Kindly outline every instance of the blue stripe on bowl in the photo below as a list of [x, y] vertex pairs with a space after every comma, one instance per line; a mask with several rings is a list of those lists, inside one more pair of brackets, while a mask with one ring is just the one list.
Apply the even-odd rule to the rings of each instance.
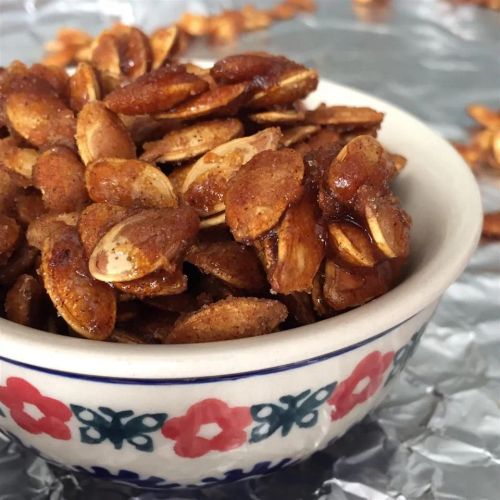
[[307, 359], [274, 367], [239, 373], [209, 376], [175, 379], [176, 378], [156, 379], [151, 379], [112, 377], [98, 376], [68, 372], [41, 367], [21, 362], [0, 355], [0, 360], [13, 365], [48, 374], [60, 376], [68, 378], [113, 384], [144, 385], [148, 386], [163, 385], [185, 385], [229, 381], [282, 372], [299, 368], [327, 360], [359, 348], [387, 335], [419, 314], [418, 313], [391, 328], [357, 343], [345, 347], [331, 352]]

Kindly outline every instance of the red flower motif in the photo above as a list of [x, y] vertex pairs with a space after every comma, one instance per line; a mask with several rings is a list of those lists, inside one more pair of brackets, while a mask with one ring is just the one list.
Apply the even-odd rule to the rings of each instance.
[[[339, 384], [332, 396], [327, 402], [335, 408], [331, 415], [331, 420], [337, 420], [342, 418], [348, 414], [355, 406], [364, 402], [370, 398], [379, 388], [383, 381], [384, 374], [392, 362], [394, 356], [394, 352], [389, 352], [383, 355], [378, 351], [374, 351], [365, 357], [355, 368], [350, 377]], [[367, 385], [359, 392], [354, 392], [360, 383], [365, 379], [369, 379]]]
[[[14, 421], [23, 429], [33, 434], [47, 434], [55, 439], [64, 440], [69, 440], [71, 437], [71, 432], [69, 428], [65, 423], [71, 419], [72, 413], [70, 409], [60, 401], [41, 395], [37, 389], [25, 380], [15, 377], [11, 377], [7, 379], [6, 386], [0, 386], [0, 401], [10, 410], [10, 414]], [[25, 409], [25, 404], [30, 404], [36, 407], [44, 415], [37, 419], [31, 416]]]
[[[247, 440], [245, 429], [253, 421], [248, 407], [230, 408], [225, 402], [218, 399], [206, 399], [192, 405], [184, 416], [168, 420], [162, 428], [162, 432], [165, 437], [177, 441], [173, 449], [178, 456], [193, 458], [200, 457], [211, 451], [226, 451], [242, 446]], [[219, 433], [210, 439], [198, 435], [202, 425], [216, 423], [221, 429]]]

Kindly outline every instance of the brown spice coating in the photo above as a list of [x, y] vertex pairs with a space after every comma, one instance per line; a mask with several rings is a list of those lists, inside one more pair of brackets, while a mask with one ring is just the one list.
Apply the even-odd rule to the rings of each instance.
[[74, 330], [84, 337], [95, 340], [103, 340], [109, 337], [113, 331], [116, 314], [116, 299], [114, 291], [107, 285], [94, 280], [89, 274], [83, 249], [76, 228], [65, 226], [54, 237], [47, 240], [42, 253], [42, 259], [41, 272], [46, 290], [59, 313]]
[[267, 284], [260, 262], [252, 249], [241, 245], [233, 241], [218, 241], [213, 243], [200, 244], [191, 248], [186, 257], [186, 261], [194, 265], [204, 272], [213, 275], [231, 286], [251, 292], [259, 293], [265, 291]]
[[145, 297], [144, 302], [149, 305], [162, 311], [177, 313], [182, 313], [191, 312], [198, 307], [196, 303], [195, 298], [190, 292], [185, 292], [180, 294], [146, 298]]
[[[305, 117], [305, 113], [303, 110], [291, 109], [276, 109], [278, 110], [262, 111], [249, 115], [249, 118], [256, 123], [266, 125], [271, 125], [288, 126], [297, 124], [304, 121]], [[308, 126], [308, 130], [318, 130], [320, 129], [313, 126]]]
[[386, 156], [382, 147], [372, 136], [361, 135], [351, 140], [340, 152], [332, 162], [326, 173], [325, 184], [328, 189], [341, 204], [347, 205], [353, 202], [359, 189], [364, 185], [368, 185], [374, 190], [387, 190], [387, 183], [392, 176], [392, 172], [387, 165]]
[[325, 246], [321, 228], [318, 223], [319, 215], [319, 210], [311, 192], [306, 192], [299, 202], [287, 210], [283, 219], [276, 231], [278, 240], [276, 265], [268, 273], [268, 277], [273, 289], [278, 293], [287, 294], [295, 292], [311, 292], [314, 278], [323, 260], [325, 253]]
[[113, 286], [122, 292], [141, 298], [150, 297], [166, 296], [179, 294], [187, 290], [187, 277], [183, 274], [181, 270], [176, 270], [171, 273], [163, 270], [159, 270], [140, 278], [132, 281], [122, 282], [114, 282]]
[[151, 309], [149, 310], [144, 310], [139, 318], [138, 318], [119, 326], [129, 332], [133, 332], [134, 335], [141, 338], [147, 344], [162, 344], [167, 336], [170, 332], [178, 315], [171, 313]]
[[178, 320], [166, 339], [166, 343], [194, 343], [227, 340], [262, 335], [275, 331], [279, 324], [285, 320], [288, 314], [285, 306], [278, 301], [265, 299], [232, 297], [208, 305], [193, 313], [187, 315]]
[[26, 231], [26, 237], [28, 244], [42, 251], [45, 239], [54, 235], [60, 230], [62, 225], [76, 226], [79, 216], [79, 212], [69, 212], [71, 213], [53, 214], [43, 214], [30, 223]]
[[88, 206], [81, 214], [78, 223], [78, 229], [81, 241], [87, 257], [90, 257], [95, 247], [99, 241], [106, 233], [109, 229], [127, 217], [133, 214], [135, 211], [120, 206], [107, 203], [95, 203]]
[[111, 111], [106, 108], [102, 102], [96, 101], [85, 104], [78, 116], [76, 130], [76, 139], [79, 153], [84, 164], [88, 164], [98, 159], [106, 157], [130, 159], [135, 157], [135, 146], [129, 133], [122, 121]]
[[196, 95], [207, 90], [208, 86], [206, 81], [192, 74], [181, 71], [176, 71], [163, 67], [146, 74], [134, 81], [123, 87], [117, 88], [105, 97], [104, 101], [108, 107], [115, 112], [127, 115], [136, 115], [152, 113], [159, 113], [170, 109], [188, 98]]
[[311, 295], [304, 292], [297, 292], [286, 295], [280, 295], [279, 298], [286, 306], [291, 317], [300, 325], [304, 325], [311, 324], [317, 321], [317, 318], [312, 303]]
[[223, 119], [197, 123], [168, 133], [160, 140], [152, 142], [148, 142], [143, 145], [145, 151], [141, 156], [142, 160], [150, 162], [165, 162], [184, 161], [200, 155], [243, 134], [243, 127], [240, 121], [236, 119]]
[[252, 82], [252, 86], [256, 89], [267, 88], [277, 81], [284, 72], [289, 69], [301, 68], [302, 66], [282, 56], [277, 56], [266, 53], [250, 53], [246, 54], [236, 55], [229, 56], [216, 62], [211, 69], [210, 73], [217, 83], [229, 83]]
[[173, 25], [165, 28], [161, 28], [157, 30], [151, 35], [149, 40], [151, 46], [153, 59], [152, 64], [152, 69], [157, 69], [163, 65], [169, 57], [175, 45], [178, 35], [179, 30], [177, 26]]
[[45, 148], [55, 145], [62, 145], [71, 148], [75, 146], [74, 140], [76, 121], [73, 113], [60, 98], [54, 96], [44, 88], [38, 87], [28, 88], [11, 92], [5, 102], [5, 110], [9, 124], [16, 132], [30, 143], [41, 148]]
[[373, 127], [355, 127], [351, 129], [341, 130], [339, 131], [343, 144], [346, 144], [356, 137], [363, 135], [372, 137], [377, 139], [379, 126], [378, 125]]
[[306, 113], [306, 119], [309, 123], [319, 125], [334, 125], [339, 128], [368, 127], [379, 126], [383, 120], [384, 114], [367, 107], [339, 106], [327, 106], [323, 104], [317, 108]]
[[271, 85], [253, 96], [247, 106], [253, 109], [264, 109], [273, 106], [280, 106], [292, 104], [299, 99], [303, 98], [316, 89], [319, 82], [319, 77], [317, 71], [298, 67], [300, 68], [284, 71], [273, 85]]
[[177, 197], [167, 176], [159, 169], [143, 161], [131, 159], [102, 158], [91, 163], [87, 166], [85, 174], [85, 181], [90, 198], [97, 203], [109, 203], [126, 207], [137, 208], [164, 208], [177, 206]]
[[101, 89], [97, 74], [93, 67], [89, 63], [83, 62], [78, 65], [74, 74], [70, 78], [69, 84], [70, 94], [70, 106], [76, 113], [80, 111], [86, 103], [95, 101], [101, 99]]
[[401, 207], [398, 200], [392, 196], [383, 196], [385, 197], [372, 198], [365, 203], [365, 212], [367, 224], [373, 239], [380, 249], [387, 257], [392, 258], [398, 257], [405, 258], [409, 256], [410, 250], [410, 243], [409, 239], [411, 223], [411, 218]]
[[328, 220], [337, 219], [343, 211], [341, 205], [336, 197], [325, 187], [324, 183], [325, 173], [328, 169], [333, 159], [337, 156], [338, 152], [341, 148], [340, 144], [334, 143], [331, 146], [319, 148], [308, 153], [304, 156], [304, 162], [306, 170], [306, 183], [317, 195], [318, 202], [322, 212], [323, 219]]
[[376, 246], [372, 241], [368, 232], [363, 228], [351, 221], [334, 222], [328, 226], [329, 235], [330, 249], [341, 259], [351, 265], [365, 267], [371, 267], [375, 265], [379, 259], [379, 253]]
[[0, 169], [8, 173], [16, 184], [23, 187], [29, 187], [32, 183], [32, 176], [33, 168], [40, 154], [35, 149], [19, 147], [16, 140], [11, 137], [0, 139]]
[[279, 128], [267, 128], [253, 135], [234, 140], [221, 145], [207, 153], [196, 162], [188, 173], [183, 186], [183, 198], [203, 216], [214, 215], [224, 210], [224, 196], [228, 186], [228, 182], [231, 178], [241, 167], [258, 153], [267, 150], [273, 150], [278, 147], [281, 136]]
[[266, 234], [253, 242], [253, 247], [254, 247], [258, 257], [265, 269], [267, 273], [271, 273], [276, 265], [277, 259], [277, 253], [278, 246], [277, 236], [275, 231], [271, 231]]
[[324, 127], [326, 128], [321, 128], [318, 132], [314, 134], [308, 139], [300, 152], [303, 154], [321, 149], [330, 149], [335, 145], [339, 145], [336, 155], [340, 150], [343, 145], [341, 142], [341, 137], [339, 133], [335, 130], [330, 127]]
[[9, 173], [1, 168], [1, 161], [0, 164], [0, 214], [13, 215], [15, 211], [15, 200], [16, 196], [20, 193], [21, 189], [19, 185], [15, 181]]
[[186, 178], [188, 174], [191, 169], [192, 164], [188, 163], [177, 167], [172, 170], [168, 176], [169, 179], [173, 187], [175, 192], [176, 192], [180, 199], [182, 195], [182, 188], [184, 184]]
[[108, 32], [103, 32], [92, 42], [91, 49], [91, 64], [101, 75], [104, 86], [104, 90], [108, 90], [112, 81], [118, 81], [122, 75], [121, 73], [120, 58], [120, 49], [117, 37]]
[[[52, 300], [68, 324], [55, 325], [52, 305], [49, 320], [35, 325], [64, 335], [73, 329], [89, 338], [131, 343], [177, 343], [222, 340], [271, 333], [286, 319], [288, 306], [291, 317], [282, 327], [310, 323], [370, 300], [394, 286], [409, 251], [409, 218], [390, 191], [389, 182], [404, 165], [405, 158], [386, 152], [374, 139], [384, 115], [368, 108], [322, 106], [308, 113], [300, 99], [317, 86], [318, 73], [283, 57], [254, 52], [225, 58], [209, 70], [171, 60], [189, 37], [179, 26], [159, 30], [149, 39], [138, 29], [117, 23], [93, 41], [88, 36], [56, 40], [53, 49], [60, 61], [84, 61], [70, 79], [63, 69], [15, 62], [0, 72], [0, 127], [6, 125], [11, 136], [0, 140], [0, 217], [14, 216], [22, 228], [14, 247], [3, 255], [0, 247], [0, 283], [7, 293], [7, 315], [22, 324], [35, 324], [36, 288], [45, 293], [33, 277], [42, 255], [40, 272]], [[185, 18], [188, 30], [201, 31], [215, 42], [231, 41], [243, 31], [263, 28], [274, 16], [286, 16], [311, 7], [311, 0], [285, 0], [273, 12], [248, 6], [209, 17]], [[497, 114], [476, 107], [470, 112], [487, 128], [474, 135], [473, 146], [481, 151], [480, 162], [496, 165], [500, 156], [500, 133], [496, 128]], [[40, 128], [37, 116], [46, 110], [57, 126]], [[123, 305], [118, 331], [114, 329], [117, 296]], [[73, 130], [65, 137], [59, 125], [71, 115]], [[268, 124], [286, 126], [284, 135], [276, 126], [245, 137]], [[25, 116], [16, 112], [28, 95], [30, 99]], [[75, 129], [78, 149], [83, 165], [72, 151]], [[201, 117], [225, 117], [237, 114], [238, 119], [197, 120]], [[268, 296], [269, 288], [279, 301], [244, 296]], [[170, 163], [159, 168], [146, 162]], [[136, 146], [143, 157], [136, 161]]]
[[203, 117], [208, 115], [223, 116], [231, 116], [235, 115], [248, 98], [248, 86], [245, 82], [235, 84], [218, 86], [208, 90], [182, 103], [178, 106], [168, 112], [157, 115], [158, 118], [169, 119], [191, 119]]
[[167, 133], [179, 127], [179, 124], [176, 120], [169, 121], [159, 120], [150, 115], [137, 115], [135, 116], [119, 115], [120, 120], [123, 122], [134, 142], [138, 147], [142, 147], [145, 142], [158, 140]]
[[134, 332], [124, 330], [120, 328], [121, 329], [115, 329], [107, 340], [109, 342], [124, 344], [135, 345], [139, 345], [148, 344], [148, 341], [149, 340]]
[[45, 151], [38, 159], [33, 169], [33, 185], [41, 191], [45, 207], [49, 212], [56, 213], [62, 213], [81, 210], [89, 202], [84, 180], [84, 174], [85, 168], [75, 153], [71, 150], [62, 146], [58, 146]]
[[0, 265], [6, 264], [11, 255], [12, 255], [18, 244], [21, 236], [21, 228], [15, 219], [2, 214], [0, 214]]
[[124, 75], [131, 79], [135, 79], [143, 75], [150, 70], [153, 58], [152, 51], [148, 37], [139, 29], [135, 27], [126, 26], [125, 32], [120, 38], [120, 51], [121, 55], [120, 62], [120, 67]]
[[57, 66], [35, 63], [29, 69], [30, 73], [44, 80], [54, 89], [57, 94], [63, 101], [67, 101], [69, 89], [69, 77], [65, 69]]
[[33, 190], [25, 190], [16, 196], [15, 202], [16, 212], [16, 218], [17, 222], [24, 226], [28, 226], [33, 221], [46, 212], [45, 206], [40, 192]]
[[0, 285], [7, 286], [13, 284], [18, 277], [19, 276], [24, 273], [30, 272], [34, 266], [37, 257], [39, 253], [36, 249], [26, 244], [22, 244], [12, 255], [8, 261], [4, 266], [0, 266]]
[[349, 268], [328, 259], [325, 266], [325, 278], [323, 290], [324, 296], [330, 307], [337, 311], [340, 311], [361, 305], [387, 292], [397, 281], [401, 273], [401, 261], [397, 260], [387, 260], [379, 264], [372, 268]]
[[155, 209], [143, 210], [122, 221], [109, 230], [96, 246], [90, 258], [89, 267], [92, 275], [104, 281], [131, 281], [145, 276], [161, 268], [173, 273], [177, 268], [177, 264], [189, 246], [194, 243], [199, 227], [199, 220], [195, 212], [188, 205], [176, 208]]
[[321, 270], [317, 273], [315, 278], [313, 282], [313, 288], [311, 294], [311, 299], [313, 308], [315, 312], [319, 318], [325, 318], [333, 316], [334, 312], [328, 304], [325, 298], [323, 290], [324, 286], [324, 264]]
[[[289, 128], [283, 130], [283, 135], [281, 143], [284, 147], [291, 147], [291, 146], [306, 140], [321, 129], [317, 126], [311, 125], [299, 125]], [[294, 148], [298, 153], [303, 155], [302, 151], [298, 148]]]
[[200, 215], [205, 216], [214, 215], [224, 209], [224, 194], [227, 188], [228, 180], [227, 176], [222, 172], [216, 170], [207, 172], [199, 176], [196, 181], [192, 183], [183, 196], [184, 200], [190, 205], [195, 208]]
[[277, 151], [264, 151], [256, 155], [239, 170], [230, 181], [225, 195], [226, 213], [226, 221], [235, 239], [242, 242], [252, 241], [271, 229], [278, 223], [284, 211], [301, 197], [303, 190], [302, 182], [304, 174], [304, 166], [301, 156], [291, 149], [282, 149]]
[[5, 299], [5, 311], [7, 319], [22, 325], [33, 327], [40, 326], [42, 310], [44, 298], [44, 291], [38, 280], [27, 274], [21, 274], [8, 292]]

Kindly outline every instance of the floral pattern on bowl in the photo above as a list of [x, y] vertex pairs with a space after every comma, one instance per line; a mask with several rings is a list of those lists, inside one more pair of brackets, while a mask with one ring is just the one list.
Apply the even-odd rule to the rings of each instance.
[[[149, 411], [129, 408], [102, 406], [93, 407], [77, 400], [75, 392], [70, 400], [56, 399], [50, 385], [37, 386], [37, 371], [27, 371], [27, 377], [9, 376], [0, 384], [0, 427], [9, 422], [8, 431], [21, 438], [21, 432], [44, 438], [44, 442], [72, 442], [79, 446], [104, 447], [128, 453], [140, 452], [154, 456], [160, 449], [163, 455], [195, 462], [202, 457], [229, 453], [238, 449], [250, 450], [273, 438], [286, 439], [290, 434], [310, 431], [325, 424], [320, 415], [327, 414], [330, 422], [345, 421], [360, 406], [370, 402], [399, 372], [414, 350], [424, 329], [423, 326], [408, 342], [396, 350], [383, 350], [375, 347], [359, 358], [345, 378], [328, 380], [328, 384], [282, 394], [275, 399], [242, 406], [207, 393], [200, 399], [193, 402], [181, 413], [166, 400], [161, 411]], [[142, 487], [161, 489], [193, 485], [222, 483], [271, 472], [295, 463], [302, 458], [297, 456], [255, 462], [250, 465], [219, 470], [217, 475], [207, 475], [182, 483], [167, 479], [161, 474], [149, 475], [123, 467], [115, 470], [110, 464], [78, 464], [71, 468], [103, 478]], [[215, 427], [214, 435], [204, 435], [202, 429], [207, 426]], [[374, 344], [381, 344], [378, 338]]]

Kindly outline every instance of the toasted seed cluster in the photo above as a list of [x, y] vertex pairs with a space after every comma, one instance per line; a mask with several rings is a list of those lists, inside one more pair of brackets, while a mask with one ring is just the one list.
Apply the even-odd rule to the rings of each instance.
[[500, 211], [495, 211], [497, 212], [493, 212], [485, 214], [484, 217], [482, 233], [483, 237], [489, 239], [493, 239], [500, 240]]
[[490, 168], [500, 171], [500, 109], [494, 109], [483, 105], [475, 104], [471, 104], [467, 109], [469, 116], [476, 122], [477, 126], [472, 130], [470, 139], [468, 143], [454, 143], [455, 147], [475, 173], [482, 168]]
[[[93, 40], [76, 32], [65, 32], [58, 50], [73, 54], [60, 60], [80, 60], [72, 77], [56, 66], [37, 64], [30, 67], [16, 61], [0, 73], [0, 293], [4, 315], [11, 321], [57, 333], [104, 341], [142, 344], [207, 342], [261, 335], [320, 320], [360, 305], [380, 295], [397, 284], [409, 252], [410, 219], [391, 190], [390, 182], [405, 165], [404, 157], [386, 151], [376, 138], [384, 114], [366, 107], [326, 106], [307, 110], [302, 100], [318, 86], [318, 72], [281, 56], [257, 53], [228, 56], [207, 69], [174, 60], [179, 28], [161, 30], [148, 37], [136, 27], [115, 25]], [[289, 0], [281, 5], [291, 9], [310, 8], [309, 1]], [[201, 19], [190, 19], [192, 36], [206, 32]]]
[[[45, 45], [47, 53], [42, 62], [46, 65], [64, 67], [70, 64], [91, 62], [94, 67], [103, 72], [103, 86], [113, 85], [125, 74], [133, 78], [144, 74], [148, 68], [156, 69], [162, 66], [172, 55], [185, 52], [192, 40], [199, 38], [208, 38], [209, 42], [216, 45], [232, 43], [243, 33], [266, 29], [276, 22], [290, 20], [302, 12], [313, 12], [317, 9], [315, 0], [282, 0], [269, 9], [260, 9], [248, 4], [239, 10], [234, 9], [226, 10], [214, 15], [206, 15], [187, 12], [173, 25], [157, 29], [148, 39], [139, 29], [119, 24], [104, 32], [94, 40], [87, 32], [72, 28], [62, 28], [58, 33], [56, 39]], [[75, 104], [80, 100], [83, 92], [88, 92], [93, 95], [100, 90], [96, 85], [91, 88], [85, 82], [93, 77], [87, 64], [79, 65], [77, 74], [72, 80], [71, 92], [76, 91]]]
[[493, 10], [500, 11], [500, 0], [452, 0], [453, 3], [457, 5], [468, 5], [466, 4], [473, 5], [479, 7]]
[[[470, 139], [468, 143], [453, 143], [458, 152], [459, 152], [475, 174], [478, 175], [484, 171], [499, 175], [500, 173], [500, 109], [495, 109], [479, 104], [470, 104], [467, 109], [469, 115], [476, 122], [477, 126], [472, 130]], [[498, 212], [485, 214], [483, 226], [483, 237], [490, 239], [500, 239], [500, 216]], [[500, 2], [497, 7], [500, 9]]]

